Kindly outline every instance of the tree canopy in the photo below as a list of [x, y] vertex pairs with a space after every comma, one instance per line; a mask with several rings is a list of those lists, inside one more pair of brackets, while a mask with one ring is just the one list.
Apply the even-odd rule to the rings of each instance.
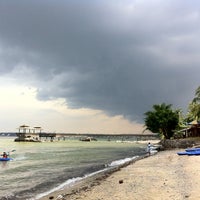
[[195, 96], [192, 101], [189, 105], [188, 108], [187, 121], [197, 120], [197, 122], [200, 118], [200, 86], [196, 89], [195, 94]]
[[178, 125], [179, 121], [179, 117], [178, 110], [172, 110], [172, 106], [171, 104], [167, 105], [164, 103], [163, 103], [159, 105], [153, 105], [153, 110], [145, 113], [145, 123], [146, 129], [144, 130], [149, 130], [154, 133], [158, 133], [166, 139], [170, 139], [173, 136], [174, 132], [174, 131]]

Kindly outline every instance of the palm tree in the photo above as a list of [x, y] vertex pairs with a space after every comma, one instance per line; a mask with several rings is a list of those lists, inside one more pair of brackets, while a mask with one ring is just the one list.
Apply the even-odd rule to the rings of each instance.
[[190, 121], [193, 120], [197, 120], [197, 122], [200, 118], [200, 86], [196, 89], [195, 94], [195, 96], [191, 103], [189, 104], [188, 109], [188, 117], [187, 117]]
[[200, 86], [196, 89], [195, 94], [195, 96], [192, 102], [196, 103], [200, 103]]
[[189, 104], [188, 109], [188, 118], [190, 121], [193, 120], [197, 120], [197, 122], [200, 118], [200, 104], [196, 102], [193, 101]]

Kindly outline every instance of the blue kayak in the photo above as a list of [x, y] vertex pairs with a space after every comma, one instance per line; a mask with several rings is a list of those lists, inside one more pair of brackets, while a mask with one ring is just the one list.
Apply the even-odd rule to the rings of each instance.
[[187, 155], [191, 156], [192, 155], [200, 155], [200, 150], [196, 151], [193, 151], [187, 152]]
[[196, 155], [200, 155], [200, 148], [193, 148], [189, 149], [185, 149], [185, 152], [177, 152], [178, 155], [190, 155], [188, 156]]
[[2, 157], [1, 156], [0, 161], [9, 161], [13, 159], [11, 158], [4, 158]]
[[188, 148], [190, 149], [185, 149], [186, 153], [187, 152], [200, 151], [200, 148]]
[[178, 155], [188, 155], [188, 152], [177, 152]]

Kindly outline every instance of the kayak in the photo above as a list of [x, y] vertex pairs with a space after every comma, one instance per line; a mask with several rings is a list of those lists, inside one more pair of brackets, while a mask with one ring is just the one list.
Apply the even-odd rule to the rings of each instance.
[[200, 155], [200, 150], [196, 151], [193, 151], [187, 152], [187, 155], [190, 155], [188, 156], [193, 155]]
[[188, 155], [188, 152], [177, 152], [178, 155]]
[[9, 161], [13, 159], [11, 158], [2, 158], [1, 156], [0, 161]]
[[200, 149], [199, 148], [197, 149], [186, 149], [185, 152], [177, 152], [178, 155], [190, 155], [188, 156], [196, 155], [200, 155]]
[[200, 151], [200, 148], [192, 148], [188, 149], [185, 149], [186, 153], [187, 152]]

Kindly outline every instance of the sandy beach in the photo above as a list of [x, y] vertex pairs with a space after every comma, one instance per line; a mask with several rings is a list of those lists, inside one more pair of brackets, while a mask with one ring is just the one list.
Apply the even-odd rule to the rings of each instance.
[[41, 198], [41, 200], [55, 199], [59, 200], [123, 200], [181, 200], [185, 199], [194, 200], [200, 199], [200, 192], [199, 194], [200, 187], [199, 183], [200, 177], [200, 156], [179, 156], [175, 153], [182, 150], [174, 150], [162, 151], [156, 154], [137, 161], [110, 174], [99, 177], [91, 178], [83, 183], [80, 183], [73, 188], [65, 188], [62, 190], [53, 193]]

